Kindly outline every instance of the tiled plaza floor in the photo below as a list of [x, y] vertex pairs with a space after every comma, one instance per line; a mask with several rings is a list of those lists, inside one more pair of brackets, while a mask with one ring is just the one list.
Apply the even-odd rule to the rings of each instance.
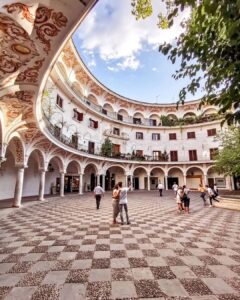
[[172, 192], [160, 199], [157, 192], [130, 192], [129, 197], [129, 210], [131, 225], [111, 225], [112, 208], [111, 203], [111, 195], [107, 194], [101, 203], [100, 209], [96, 210], [92, 195], [66, 197], [62, 199], [58, 198], [16, 210], [0, 220], [0, 299], [35, 300], [65, 299], [69, 300], [92, 299], [139, 299], [152, 298], [156, 299], [229, 300], [240, 299], [240, 212], [202, 206], [198, 193], [191, 195], [191, 211], [190, 215], [178, 214]]

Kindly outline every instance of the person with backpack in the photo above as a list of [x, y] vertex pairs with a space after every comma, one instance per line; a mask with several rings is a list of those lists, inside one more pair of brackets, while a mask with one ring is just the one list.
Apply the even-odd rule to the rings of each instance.
[[206, 193], [206, 189], [201, 185], [203, 184], [199, 184], [199, 188], [198, 189], [200, 192], [200, 197], [202, 198], [204, 205], [205, 207], [206, 205], [206, 198], [205, 200]]
[[189, 195], [189, 189], [187, 189], [186, 185], [183, 185], [183, 194], [182, 198], [184, 205], [184, 209], [185, 213], [189, 213], [190, 199], [188, 193]]
[[206, 187], [209, 199], [210, 204], [209, 207], [213, 207], [212, 202], [212, 201], [214, 198], [214, 193], [212, 189], [212, 188], [207, 185], [206, 186]]

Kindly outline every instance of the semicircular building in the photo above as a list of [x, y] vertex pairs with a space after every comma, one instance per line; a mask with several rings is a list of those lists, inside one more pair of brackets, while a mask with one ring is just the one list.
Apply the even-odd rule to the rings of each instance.
[[214, 157], [219, 149], [219, 142], [215, 138], [219, 131], [224, 130], [221, 126], [222, 117], [217, 114], [217, 107], [207, 105], [199, 109], [199, 101], [190, 101], [176, 109], [176, 104], [154, 104], [137, 101], [120, 96], [99, 82], [87, 69], [79, 56], [71, 39], [72, 33], [97, 1], [93, 0], [73, 0], [68, 3], [61, 1], [34, 1], [33, 6], [24, 1], [20, 2], [2, 1], [0, 9], [1, 36], [0, 73], [1, 92], [0, 99], [0, 199], [14, 198], [13, 205], [19, 208], [23, 197], [37, 195], [41, 201], [45, 195], [58, 193], [62, 196], [66, 193], [76, 192], [80, 194], [91, 191], [98, 182], [107, 190], [111, 190], [116, 182], [122, 181], [127, 185], [130, 181], [135, 189], [155, 190], [159, 182], [164, 183], [166, 189], [170, 189], [174, 182], [187, 185], [190, 189], [197, 189], [200, 183], [212, 185], [216, 183], [222, 189], [234, 189], [233, 179], [216, 173], [213, 169]]

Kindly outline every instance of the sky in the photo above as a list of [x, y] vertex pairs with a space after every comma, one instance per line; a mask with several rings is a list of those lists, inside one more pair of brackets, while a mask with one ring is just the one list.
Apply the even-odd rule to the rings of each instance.
[[[166, 57], [158, 51], [159, 45], [164, 42], [169, 42], [174, 43], [175, 40], [183, 30], [179, 23], [189, 17], [189, 11], [186, 11], [177, 18], [174, 26], [166, 30], [159, 29], [157, 25], [157, 15], [162, 7], [161, 1], [157, 0], [153, 0], [154, 12], [152, 16], [144, 20], [138, 20], [137, 22], [131, 12], [131, 0], [111, 1], [113, 0], [100, 0], [90, 12], [76, 31], [73, 36], [73, 40], [78, 51], [83, 61], [93, 75], [103, 84], [108, 88], [118, 94], [139, 101], [155, 103], [174, 103], [178, 101], [179, 91], [188, 83], [187, 79], [175, 81], [172, 77], [173, 72], [178, 69], [178, 63], [173, 65]], [[199, 91], [196, 95], [187, 94], [187, 100], [199, 99], [203, 92]]]

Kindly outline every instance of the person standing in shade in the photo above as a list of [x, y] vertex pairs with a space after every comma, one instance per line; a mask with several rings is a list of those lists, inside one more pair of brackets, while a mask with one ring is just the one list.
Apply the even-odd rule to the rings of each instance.
[[160, 197], [162, 197], [162, 192], [164, 188], [164, 185], [160, 182], [159, 181], [158, 187], [157, 187], [159, 191]]
[[182, 198], [184, 203], [184, 209], [185, 213], [189, 214], [190, 199], [188, 193], [189, 195], [189, 189], [185, 186], [187, 185], [183, 185], [183, 194]]
[[119, 213], [119, 206], [120, 192], [118, 184], [117, 183], [114, 187], [112, 195], [112, 199], [113, 213], [113, 224], [117, 224], [117, 223], [116, 219]]
[[118, 184], [120, 192], [119, 205], [119, 210], [121, 219], [121, 223], [122, 225], [124, 224], [123, 213], [123, 207], [124, 209], [126, 214], [126, 218], [127, 224], [130, 224], [128, 213], [128, 207], [127, 203], [128, 203], [127, 197], [127, 193], [129, 190], [131, 186], [122, 188], [122, 182], [119, 182]]
[[101, 187], [99, 183], [95, 188], [94, 191], [94, 193], [96, 201], [96, 209], [99, 209], [100, 205], [101, 198], [104, 197], [104, 191], [102, 187]]
[[202, 198], [204, 205], [205, 207], [206, 205], [206, 198], [205, 200], [206, 193], [206, 189], [201, 185], [203, 184], [199, 184], [199, 188], [198, 189], [200, 192], [200, 197]]
[[172, 187], [173, 191], [174, 191], [175, 195], [177, 195], [178, 187], [178, 185], [175, 181]]

